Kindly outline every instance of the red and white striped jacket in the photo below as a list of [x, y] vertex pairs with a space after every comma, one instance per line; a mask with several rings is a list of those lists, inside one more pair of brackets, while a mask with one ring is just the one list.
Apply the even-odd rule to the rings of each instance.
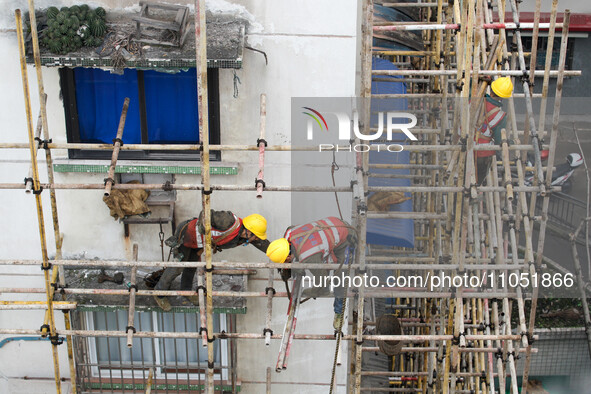
[[[485, 101], [486, 119], [479, 131], [479, 135], [477, 140], [477, 144], [493, 144], [494, 130], [503, 121], [507, 114], [503, 111], [499, 105], [486, 99]], [[476, 157], [487, 157], [495, 155], [495, 151], [481, 150], [476, 152]]]
[[336, 263], [337, 259], [333, 252], [335, 248], [347, 240], [349, 224], [335, 217], [329, 217], [310, 223], [292, 227], [287, 229], [284, 236], [294, 247], [299, 261], [301, 262], [314, 255], [322, 254], [322, 260], [327, 263]]
[[[213, 245], [221, 246], [229, 242], [233, 239], [238, 236], [242, 227], [242, 219], [233, 214], [235, 221], [227, 230], [219, 230], [212, 227], [211, 233]], [[183, 241], [183, 245], [193, 249], [203, 248], [205, 243], [205, 235], [200, 233], [199, 234], [198, 225], [199, 225], [198, 218], [194, 218], [188, 225]]]

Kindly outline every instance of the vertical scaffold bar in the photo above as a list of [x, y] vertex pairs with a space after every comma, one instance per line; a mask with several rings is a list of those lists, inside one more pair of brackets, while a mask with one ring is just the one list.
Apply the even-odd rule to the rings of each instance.
[[59, 343], [56, 331], [52, 301], [50, 278], [50, 274], [51, 264], [49, 263], [45, 233], [44, 215], [42, 205], [41, 193], [43, 189], [40, 187], [38, 167], [34, 136], [33, 123], [30, 99], [25, 52], [25, 47], [21, 11], [17, 9], [15, 12], [18, 42], [24, 98], [25, 98], [25, 106], [29, 144], [31, 159], [31, 164], [33, 179], [33, 191], [35, 198], [42, 257], [43, 261], [42, 267], [44, 276], [49, 322], [49, 326], [50, 338], [52, 338], [52, 349], [54, 369], [54, 374], [57, 394], [61, 394], [61, 383], [59, 366], [58, 343]]
[[199, 132], [199, 139], [202, 146], [201, 155], [201, 178], [203, 186], [202, 194], [203, 224], [205, 229], [206, 289], [206, 309], [207, 317], [206, 321], [208, 362], [207, 370], [206, 389], [207, 394], [214, 394], [214, 347], [213, 324], [212, 273], [213, 269], [212, 264], [211, 224], [210, 197], [211, 192], [210, 183], [209, 140], [208, 103], [207, 70], [207, 53], [205, 0], [196, 0], [195, 7], [196, 64], [197, 80]]

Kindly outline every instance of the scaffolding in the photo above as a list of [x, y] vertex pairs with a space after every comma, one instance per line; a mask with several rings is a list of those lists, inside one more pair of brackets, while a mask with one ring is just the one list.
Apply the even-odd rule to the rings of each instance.
[[[42, 265], [46, 288], [0, 288], [0, 293], [30, 294], [45, 293], [47, 302], [2, 302], [0, 309], [47, 309], [42, 329], [1, 329], [0, 334], [40, 335], [51, 339], [57, 393], [61, 392], [61, 379], [57, 348], [66, 337], [72, 390], [77, 393], [73, 338], [88, 337], [126, 338], [129, 347], [135, 338], [183, 338], [199, 340], [208, 351], [204, 392], [216, 393], [214, 344], [216, 339], [281, 340], [282, 336], [270, 331], [274, 298], [289, 296], [286, 292], [271, 291], [276, 268], [336, 269], [339, 265], [315, 264], [277, 264], [265, 262], [212, 262], [210, 203], [212, 190], [256, 191], [259, 198], [264, 193], [303, 191], [352, 193], [359, 244], [355, 263], [350, 265], [355, 275], [389, 270], [400, 273], [418, 270], [424, 278], [444, 270], [454, 275], [500, 273], [539, 275], [542, 265], [545, 232], [555, 154], [563, 79], [581, 72], [565, 70], [570, 11], [557, 23], [557, 0], [553, 0], [550, 23], [540, 24], [541, 1], [537, 0], [534, 23], [520, 23], [516, 0], [493, 0], [468, 0], [445, 3], [441, 0], [422, 3], [383, 3], [387, 7], [417, 8], [421, 19], [415, 23], [394, 22], [374, 24], [374, 0], [363, 0], [361, 88], [363, 134], [370, 134], [371, 98], [408, 98], [411, 107], [422, 105], [425, 127], [413, 129], [421, 142], [404, 145], [412, 159], [410, 165], [382, 165], [370, 163], [368, 152], [356, 152], [355, 181], [350, 187], [264, 185], [265, 151], [306, 151], [312, 148], [287, 145], [266, 146], [265, 137], [266, 98], [262, 95], [260, 134], [256, 145], [213, 145], [209, 143], [207, 109], [207, 68], [204, 0], [195, 1], [197, 79], [200, 143], [191, 145], [121, 145], [127, 101], [114, 145], [62, 143], [50, 143], [33, 0], [29, 0], [34, 58], [40, 97], [40, 124], [35, 134], [26, 69], [22, 23], [19, 9], [16, 16], [29, 143], [0, 143], [2, 149], [30, 149], [32, 170], [25, 184], [0, 183], [0, 189], [26, 189], [35, 195], [42, 252], [42, 260], [4, 260], [0, 264], [17, 266]], [[521, 391], [527, 393], [529, 366], [536, 349], [532, 346], [539, 287], [534, 287], [528, 316], [521, 287], [480, 292], [461, 287], [445, 292], [419, 287], [373, 289], [362, 287], [348, 292], [350, 323], [341, 336], [299, 333], [292, 336], [296, 340], [346, 341], [351, 345], [347, 392], [493, 393], [510, 378], [511, 393], [518, 393], [516, 355], [526, 354]], [[61, 243], [55, 189], [144, 189], [164, 189], [201, 191], [206, 242], [203, 262], [177, 262], [137, 261], [137, 250], [133, 261], [61, 260]], [[199, 150], [201, 157], [201, 184], [114, 184], [113, 173], [119, 150]], [[524, 130], [519, 130], [513, 97], [508, 100], [509, 123], [500, 146], [478, 146], [473, 142], [489, 81], [480, 77], [504, 75], [521, 82], [527, 113]], [[148, 331], [134, 328], [134, 312], [138, 298], [156, 295], [199, 295], [200, 332]], [[54, 182], [51, 149], [78, 149], [82, 148], [113, 150], [112, 164], [106, 184], [59, 184]], [[77, 330], [71, 328], [71, 315], [78, 305], [65, 301], [68, 294], [130, 295], [126, 330]], [[213, 297], [261, 297], [268, 310], [262, 333], [214, 332]], [[210, 184], [209, 151], [259, 151], [259, 171], [254, 186]], [[412, 249], [367, 248], [367, 219], [414, 218], [418, 244]], [[65, 286], [64, 265], [75, 267], [130, 267], [132, 271], [131, 290], [74, 288]], [[181, 267], [198, 269], [199, 291], [138, 290], [135, 284], [138, 267]], [[267, 291], [214, 291], [212, 283], [213, 267], [231, 270], [269, 270]], [[380, 51], [372, 49], [372, 31], [420, 31], [425, 51]], [[413, 193], [413, 212], [376, 212], [367, 210], [367, 194], [380, 191]], [[375, 327], [375, 301], [390, 298], [405, 331], [399, 335], [368, 334], [367, 327]], [[392, 371], [369, 371], [364, 365], [364, 355], [377, 350], [372, 341], [403, 341], [401, 354], [391, 357]], [[405, 168], [412, 172], [413, 185], [404, 187], [368, 186], [375, 168]], [[409, 86], [407, 95], [372, 95], [372, 79], [396, 75]], [[41, 192], [49, 190], [56, 247], [56, 259], [48, 258]], [[500, 151], [501, 162], [494, 160], [486, 178], [486, 186], [476, 185], [475, 151], [484, 150]], [[544, 70], [535, 70], [538, 33], [541, 28], [548, 29], [549, 38]], [[552, 126], [546, 129], [545, 117], [550, 78], [557, 78]], [[537, 120], [532, 100], [533, 77], [543, 75], [542, 104]], [[372, 57], [384, 56], [401, 66], [398, 70], [372, 72]], [[558, 70], [551, 71], [552, 44], [556, 28], [562, 30]], [[45, 148], [49, 182], [41, 184], [36, 158], [39, 147]], [[533, 29], [532, 53], [525, 54], [521, 39], [521, 29]], [[363, 384], [363, 377], [380, 377], [391, 383], [376, 388]], [[56, 328], [54, 309], [62, 309], [65, 319], [65, 329]], [[534, 168], [526, 168], [524, 157], [529, 151], [535, 155]], [[529, 187], [524, 180], [525, 171], [535, 171], [535, 183]], [[533, 247], [533, 222], [539, 222], [537, 250]], [[550, 149], [547, 165], [543, 167], [539, 150]], [[542, 216], [533, 216], [537, 198], [542, 200]], [[265, 382], [268, 393], [273, 390], [270, 368]], [[517, 304], [517, 327], [512, 327], [513, 304]], [[505, 23], [505, 12], [513, 13], [513, 23]], [[513, 31], [513, 46], [508, 41], [506, 31]], [[152, 368], [145, 387], [151, 390]], [[63, 302], [53, 301], [58, 289]], [[550, 137], [548, 146], [542, 143], [542, 136]], [[520, 251], [520, 234], [526, 247]], [[234, 390], [237, 376], [231, 377]]]

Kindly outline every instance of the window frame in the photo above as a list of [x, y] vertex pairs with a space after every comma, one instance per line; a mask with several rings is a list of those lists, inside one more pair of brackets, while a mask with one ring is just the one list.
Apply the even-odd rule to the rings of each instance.
[[[81, 143], [78, 118], [78, 112], [76, 98], [76, 88], [74, 72], [74, 68], [62, 67], [59, 70], [61, 95], [64, 107], [67, 141], [71, 143]], [[215, 68], [208, 68], [208, 117], [210, 144], [220, 144], [220, 129], [219, 70]], [[161, 160], [196, 161], [200, 160], [200, 151], [187, 151], [121, 150], [119, 154], [119, 160]], [[140, 119], [140, 130], [142, 143], [148, 145], [148, 136], [145, 95], [144, 76], [144, 70], [137, 69]], [[111, 150], [75, 149], [68, 149], [68, 155], [69, 159], [89, 159], [110, 160], [112, 155]], [[221, 161], [221, 152], [211, 150], [210, 155], [210, 161]], [[117, 131], [113, 130], [113, 139]]]
[[[206, 377], [207, 364], [199, 368], [204, 372], [182, 372], [176, 373], [172, 367], [166, 364], [161, 351], [161, 346], [164, 346], [164, 340], [169, 338], [156, 337], [151, 339], [155, 358], [153, 362], [156, 367], [150, 367], [142, 368], [142, 362], [132, 368], [124, 368], [116, 365], [103, 367], [99, 367], [97, 344], [98, 337], [86, 337], [88, 352], [87, 356], [90, 366], [90, 377], [96, 379], [104, 379], [106, 374], [114, 379], [129, 379], [134, 377], [134, 371], [139, 371], [145, 369], [154, 368], [154, 379], [173, 379], [178, 376], [186, 377], [190, 380], [205, 381]], [[227, 381], [229, 378], [229, 370], [230, 369], [228, 339], [220, 339], [220, 360], [215, 363], [214, 374], [214, 380]], [[83, 311], [85, 329], [92, 331], [95, 329], [94, 311]], [[151, 317], [152, 327], [152, 331], [158, 331], [158, 325], [163, 313], [154, 311], [148, 312], [144, 312], [138, 311], [138, 313], [149, 313]], [[220, 332], [227, 331], [228, 321], [225, 313], [218, 314], [220, 321]], [[121, 312], [126, 314], [127, 310], [121, 309], [113, 312]], [[200, 322], [198, 315], [196, 323]], [[198, 342], [202, 339], [196, 339]], [[197, 346], [201, 346], [200, 342]]]

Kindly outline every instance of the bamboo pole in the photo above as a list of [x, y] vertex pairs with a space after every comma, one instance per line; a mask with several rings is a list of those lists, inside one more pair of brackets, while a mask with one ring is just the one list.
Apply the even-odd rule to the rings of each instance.
[[[456, 24], [418, 24], [396, 25], [389, 25], [373, 26], [373, 31], [393, 31], [402, 30], [411, 31], [434, 30], [460, 30], [463, 25], [455, 23]], [[534, 23], [525, 23], [527, 22], [520, 23], [517, 18], [515, 22], [497, 23], [486, 23], [482, 25], [482, 28], [487, 29], [502, 29], [519, 31], [519, 29], [530, 30], [534, 29]], [[539, 29], [548, 29], [551, 25], [548, 23], [539, 23]], [[563, 28], [563, 23], [557, 23], [556, 27]]]
[[[127, 347], [131, 348], [133, 344], [133, 335], [136, 331], [134, 326], [135, 304], [136, 300], [135, 295], [137, 291], [136, 277], [137, 273], [137, 267], [132, 267], [131, 272], [130, 283], [129, 281], [128, 286], [130, 301], [129, 299], [128, 318], [128, 323], [126, 328], [127, 336]], [[138, 256], [138, 245], [134, 243], [133, 248], [133, 260], [137, 262]]]
[[[435, 266], [439, 271], [455, 270], [460, 266], [456, 263], [445, 264], [437, 257], [397, 256], [367, 256], [367, 261], [382, 262], [381, 264], [366, 264], [366, 269], [377, 270], [387, 270], [396, 269], [401, 271], [410, 270], [432, 270]], [[110, 260], [50, 260], [53, 265], [70, 267], [76, 269], [94, 267], [100, 268], [141, 267], [155, 267], [162, 268], [167, 267], [202, 268], [206, 267], [206, 262], [174, 261], [167, 262], [157, 261], [132, 261]], [[234, 267], [243, 267], [264, 269], [299, 268], [315, 270], [324, 269], [338, 269], [341, 265], [334, 263], [327, 264], [319, 263], [285, 263], [281, 264], [264, 262], [214, 262], [215, 265], [223, 265], [229, 268]], [[465, 261], [469, 264], [467, 269], [472, 270], [503, 270], [518, 267], [523, 268], [528, 266], [528, 262], [522, 258], [517, 260], [519, 264], [515, 264], [513, 258], [497, 260], [496, 265], [491, 265], [495, 259], [488, 259], [467, 257]], [[18, 265], [25, 266], [42, 264], [42, 260], [0, 260], [0, 265]], [[351, 264], [351, 268], [361, 268], [360, 264]], [[410, 264], [401, 264], [402, 260]], [[244, 274], [237, 270], [239, 274]], [[259, 293], [266, 294], [264, 291]], [[230, 272], [235, 270], [226, 270]]]
[[[355, 144], [355, 148], [351, 145], [332, 145], [330, 144], [322, 145], [321, 151], [326, 152], [334, 151], [339, 152], [359, 152], [374, 151], [383, 152], [387, 151], [393, 153], [403, 150], [414, 152], [443, 151], [458, 151], [462, 149], [462, 145], [449, 145], [445, 146], [435, 145], [404, 145], [379, 143], [369, 145], [365, 144]], [[120, 150], [162, 150], [175, 151], [184, 150], [199, 151], [201, 146], [191, 144], [179, 145], [163, 145], [151, 144], [147, 145], [131, 144], [127, 144], [120, 147]], [[78, 149], [111, 150], [114, 146], [107, 144], [77, 143], [52, 143], [47, 143], [48, 149]], [[318, 146], [303, 146], [278, 145], [265, 147], [265, 151], [283, 151], [287, 152], [300, 151], [320, 151]], [[258, 151], [258, 146], [254, 145], [210, 145], [210, 150], [235, 151]], [[27, 143], [14, 143], [0, 143], [0, 149], [28, 149]], [[512, 145], [509, 150], [535, 150], [529, 145]], [[435, 132], [435, 130], [417, 128], [419, 132], [426, 133]], [[490, 146], [485, 150], [500, 150], [500, 147]], [[475, 146], [474, 150], [483, 150], [486, 148]]]
[[[47, 309], [47, 301], [0, 301], [0, 310], [30, 310]], [[63, 310], [61, 311], [76, 309], [77, 303], [75, 302], [61, 302], [57, 301], [52, 303], [53, 309]]]
[[[199, 305], [200, 327], [207, 327], [206, 307], [205, 298], [204, 283], [203, 279], [204, 277], [204, 273], [203, 269], [198, 269], [198, 293]], [[202, 334], [202, 346], [205, 347], [207, 346], [207, 332], [204, 330], [199, 330]]]
[[[364, 0], [362, 4], [362, 22], [361, 31], [363, 35], [362, 40], [361, 76], [360, 95], [362, 99], [362, 133], [366, 135], [370, 132], [371, 99], [378, 95], [372, 95], [371, 85], [372, 73], [372, 36], [374, 4], [374, 0]], [[355, 173], [357, 181], [355, 204], [357, 209], [356, 216], [356, 226], [358, 234], [358, 252], [355, 257], [362, 271], [366, 269], [365, 251], [367, 232], [367, 214], [366, 191], [368, 187], [369, 157], [368, 152], [356, 152], [356, 169]], [[364, 307], [364, 289], [362, 285], [357, 296], [357, 327], [355, 347], [353, 393], [358, 394], [361, 390], [362, 352], [361, 339], [363, 327]], [[343, 338], [342, 334], [337, 338]]]
[[266, 290], [265, 291], [267, 294], [267, 312], [265, 328], [263, 331], [265, 335], [265, 345], [269, 347], [272, 333], [271, 327], [272, 313], [273, 297], [276, 292], [273, 287], [274, 277], [274, 271], [269, 269], [269, 276]]
[[207, 394], [214, 394], [214, 352], [213, 319], [212, 315], [213, 309], [212, 261], [212, 246], [210, 201], [211, 187], [210, 189], [209, 136], [208, 104], [207, 69], [207, 52], [205, 0], [195, 0], [195, 21], [197, 84], [198, 98], [199, 138], [203, 148], [201, 153], [202, 201], [203, 217], [205, 232], [205, 245], [204, 249], [206, 264], [205, 274], [206, 278], [207, 347], [208, 361], [206, 388]]
[[[37, 209], [38, 227], [41, 246], [41, 251], [43, 262], [42, 266], [45, 284], [45, 291], [47, 299], [47, 307], [49, 319], [49, 326], [50, 338], [52, 338], [52, 351], [56, 389], [57, 394], [61, 394], [61, 385], [58, 350], [59, 338], [56, 333], [56, 329], [54, 317], [53, 302], [51, 295], [50, 275], [49, 271], [51, 267], [48, 260], [47, 247], [45, 235], [45, 228], [41, 195], [42, 190], [40, 187], [38, 167], [36, 154], [30, 98], [25, 53], [25, 44], [23, 34], [23, 29], [21, 12], [18, 8], [15, 12], [19, 53], [24, 97], [25, 99], [25, 107], [31, 164], [33, 179], [33, 190]], [[31, 23], [36, 23], [34, 11], [31, 16]]]
[[261, 93], [260, 100], [260, 130], [259, 139], [257, 142], [259, 149], [259, 170], [255, 184], [257, 193], [256, 197], [261, 199], [265, 183], [264, 182], [264, 171], [265, 145], [267, 145], [265, 139], [266, 117], [266, 95]]
[[[560, 105], [562, 94], [563, 78], [559, 77], [556, 88], [552, 130], [551, 135], [551, 143], [547, 166], [546, 179], [546, 184], [550, 185], [552, 178], [552, 170], [554, 163], [560, 111]], [[537, 254], [535, 264], [530, 266], [530, 274], [536, 273], [536, 267], [540, 267], [543, 254], [548, 209], [549, 205], [549, 196], [545, 195], [543, 199], [542, 208], [542, 215], [543, 219], [540, 225], [538, 243]], [[562, 33], [562, 37], [559, 64], [559, 73], [564, 71], [566, 59], [566, 53], [568, 38], [568, 34], [570, 19], [570, 10], [566, 10], [564, 14], [564, 27]], [[535, 325], [535, 318], [537, 307], [537, 302], [539, 289], [534, 287], [532, 297], [529, 324], [527, 334], [532, 336]], [[530, 350], [531, 346], [528, 346], [526, 356], [523, 373], [522, 390], [526, 391], [529, 374], [529, 369], [531, 362], [531, 354]]]
[[[546, 60], [543, 78], [542, 93], [542, 99], [540, 103], [539, 124], [539, 131], [540, 133], [545, 131], [545, 123], [548, 89], [552, 59], [557, 12], [557, 8], [558, 0], [552, 0], [552, 7], [550, 17], [550, 27], [548, 37], [546, 52]], [[559, 70], [556, 71], [558, 77]], [[530, 81], [534, 78], [530, 77]]]
[[584, 286], [583, 273], [578, 255], [576, 239], [577, 239], [579, 233], [591, 218], [591, 217], [581, 219], [580, 223], [575, 232], [570, 234], [570, 240], [571, 248], [577, 281], [577, 284], [579, 289], [585, 325], [585, 331], [587, 338], [587, 342], [589, 354], [591, 358], [591, 317], [589, 311], [589, 306], [588, 304]]
[[113, 141], [113, 151], [110, 166], [108, 172], [107, 178], [105, 180], [105, 190], [104, 195], [109, 197], [112, 187], [115, 183], [114, 176], [118, 157], [122, 143], [122, 139], [126, 118], [130, 100], [127, 96], [124, 101], [123, 107], [121, 112], [120, 119], [116, 135], [116, 137]]
[[[424, 335], [374, 335], [364, 334], [361, 339], [369, 341], [400, 341], [418, 343], [427, 342], [431, 340], [441, 341], [445, 341], [453, 339], [453, 335], [432, 334]], [[127, 334], [125, 331], [99, 330], [57, 330], [58, 335], [68, 335], [84, 337], [113, 337], [126, 338]], [[197, 332], [179, 332], [157, 331], [143, 331], [135, 333], [137, 338], [174, 338], [199, 339], [201, 335]], [[215, 334], [216, 338], [229, 339], [239, 339], [264, 340], [265, 336], [260, 333], [232, 333], [220, 332]], [[499, 335], [466, 335], [466, 340], [472, 341], [477, 340], [502, 340], [507, 341], [520, 339], [520, 335], [504, 334]], [[294, 334], [292, 339], [303, 340], [336, 340], [333, 334]], [[0, 329], [0, 334], [13, 335], [39, 335], [41, 331], [34, 329]], [[342, 335], [342, 340], [351, 341], [357, 338], [356, 334]], [[278, 334], [274, 334], [271, 339], [282, 339], [282, 335]]]
[[[441, 192], [450, 193], [463, 191], [463, 186], [398, 186], [393, 187], [379, 186], [368, 186], [367, 191], [372, 192], [379, 191], [392, 192], [396, 191], [416, 193], [429, 192]], [[299, 187], [287, 186], [277, 186], [273, 187], [266, 187], [264, 190], [278, 192], [352, 192], [351, 186], [336, 187], [326, 186], [303, 186]], [[81, 190], [95, 190], [104, 188], [104, 184], [55, 184], [39, 183], [43, 189]], [[162, 190], [168, 187], [161, 184], [115, 184], [112, 189], [127, 190], [134, 190], [138, 189], [151, 190]], [[210, 186], [210, 190], [223, 191], [255, 191], [255, 186], [237, 185], [217, 185], [215, 186]], [[173, 184], [169, 187], [174, 190], [203, 190], [203, 185], [181, 184]], [[498, 186], [473, 186], [477, 192], [504, 191], [504, 187]], [[541, 192], [541, 186], [516, 186], [513, 191], [532, 192]], [[4, 183], [0, 185], [0, 189], [24, 189], [23, 183]], [[552, 187], [547, 191], [560, 191], [562, 187]]]

